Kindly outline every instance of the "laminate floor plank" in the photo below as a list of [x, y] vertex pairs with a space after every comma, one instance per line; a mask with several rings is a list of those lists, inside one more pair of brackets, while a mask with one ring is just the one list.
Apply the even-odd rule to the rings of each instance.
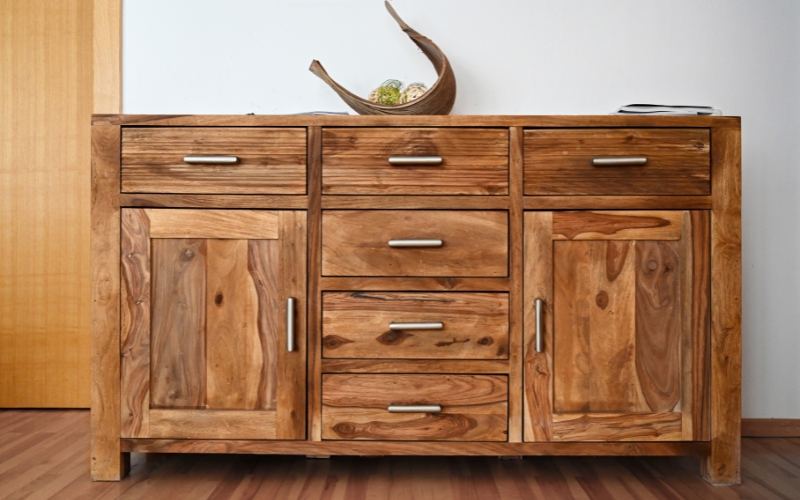
[[714, 487], [700, 477], [698, 459], [689, 457], [530, 457], [520, 460], [500, 460], [496, 457], [334, 457], [330, 459], [311, 459], [301, 456], [132, 454], [131, 474], [121, 482], [92, 482], [89, 473], [89, 413], [84, 410], [0, 410], [0, 499], [85, 499], [89, 500], [140, 499], [178, 500], [183, 498], [217, 500], [296, 499], [357, 500], [387, 499], [440, 500], [520, 500], [524, 499], [657, 500], [800, 499], [800, 438], [744, 438], [741, 487]]

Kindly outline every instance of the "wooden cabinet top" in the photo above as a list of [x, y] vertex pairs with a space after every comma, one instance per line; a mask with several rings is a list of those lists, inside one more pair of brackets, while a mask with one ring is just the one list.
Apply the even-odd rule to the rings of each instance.
[[93, 115], [93, 125], [162, 126], [345, 126], [349, 127], [368, 126], [385, 126], [490, 127], [508, 127], [512, 126], [527, 127], [702, 127], [739, 126], [741, 118], [722, 116], [688, 116], [564, 115], [557, 116], [517, 115], [500, 116], [492, 115], [428, 116], [324, 116], [302, 115]]

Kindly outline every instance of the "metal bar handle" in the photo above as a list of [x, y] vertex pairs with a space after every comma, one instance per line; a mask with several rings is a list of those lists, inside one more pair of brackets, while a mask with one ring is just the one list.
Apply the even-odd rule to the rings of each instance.
[[183, 160], [185, 163], [192, 164], [236, 164], [239, 160], [237, 156], [185, 156]]
[[393, 248], [435, 248], [443, 246], [443, 240], [437, 239], [408, 239], [396, 240], [389, 240], [388, 245]]
[[443, 322], [416, 322], [398, 323], [392, 322], [389, 326], [390, 330], [439, 330], [443, 329]]
[[542, 308], [544, 300], [536, 298], [535, 301], [535, 346], [536, 352], [540, 353], [543, 352], [543, 337], [542, 312]]
[[441, 165], [443, 161], [442, 157], [434, 156], [405, 156], [401, 157], [389, 157], [388, 161], [390, 165], [395, 166], [432, 166]]
[[592, 158], [592, 165], [597, 167], [620, 166], [644, 166], [648, 161], [646, 157], [609, 157], [605, 158]]
[[387, 411], [391, 413], [437, 413], [442, 411], [441, 405], [388, 405]]
[[295, 334], [294, 329], [294, 322], [295, 298], [287, 298], [287, 306], [286, 325], [287, 331], [286, 335], [287, 347], [287, 352], [294, 352], [294, 338]]

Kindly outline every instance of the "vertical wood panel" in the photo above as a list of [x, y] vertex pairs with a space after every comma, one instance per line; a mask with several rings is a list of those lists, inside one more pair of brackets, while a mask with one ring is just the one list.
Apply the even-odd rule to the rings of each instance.
[[321, 320], [322, 315], [320, 290], [321, 268], [321, 167], [322, 134], [320, 126], [308, 127], [308, 273], [309, 279], [307, 288], [308, 298], [308, 398], [308, 418], [309, 439], [320, 442], [322, 438], [321, 415], [321, 339], [322, 335]]
[[91, 398], [92, 447], [91, 468], [93, 478], [97, 480], [119, 480], [126, 473], [130, 455], [120, 453], [120, 322], [120, 213], [118, 208], [120, 164], [118, 152], [120, 144], [120, 127], [103, 125], [92, 127], [91, 240]]
[[88, 407], [90, 400], [90, 269], [90, 131], [92, 96], [92, 1], [54, 2], [3, 1], [0, 19], [0, 191], [0, 299], [0, 407]]
[[555, 242], [553, 251], [554, 299], [554, 329], [556, 333], [553, 360], [554, 367], [553, 378], [553, 412], [588, 412], [591, 395], [590, 382], [592, 373], [591, 356], [591, 307], [592, 284], [589, 278], [595, 274], [593, 268], [597, 246], [604, 246], [604, 242]]
[[259, 380], [265, 364], [259, 332], [258, 318], [259, 302], [248, 268], [248, 240], [232, 240], [210, 239], [205, 242], [207, 250], [207, 263], [205, 308], [206, 320], [206, 375], [207, 407], [211, 409], [256, 409], [259, 397]]
[[151, 385], [151, 408], [191, 408], [203, 406], [206, 402], [205, 328], [206, 274], [206, 240], [186, 239], [154, 239], [152, 243], [152, 282]]
[[[283, 306], [278, 308], [281, 318], [286, 318], [286, 298], [295, 298], [295, 339], [292, 353], [287, 351], [286, 336], [278, 344], [281, 353], [278, 358], [278, 376], [277, 439], [302, 439], [306, 437], [305, 429], [306, 385], [306, 359], [307, 319], [308, 311], [306, 293], [307, 284], [306, 237], [308, 230], [306, 222], [306, 213], [301, 211], [280, 211], [280, 268], [275, 270], [280, 279], [281, 289], [280, 300]], [[286, 332], [285, 327], [277, 330], [281, 332]], [[321, 356], [321, 352], [317, 351], [314, 356]]]
[[93, 86], [94, 90], [93, 105], [93, 113], [100, 114], [115, 114], [121, 112], [121, 38], [122, 0], [93, 0]]
[[281, 245], [278, 241], [266, 240], [253, 240], [248, 242], [247, 264], [257, 297], [257, 317], [258, 337], [263, 365], [256, 378], [258, 399], [255, 410], [276, 409], [278, 394], [278, 390], [281, 380], [279, 361], [281, 345], [280, 336], [283, 329], [281, 313], [282, 309], [280, 276], [281, 260]]
[[742, 297], [741, 272], [741, 132], [738, 125], [727, 127], [716, 127], [712, 129], [712, 189], [711, 236], [711, 398], [711, 454], [703, 464], [703, 475], [714, 484], [741, 484], [741, 351], [742, 347], [741, 304]]
[[[552, 212], [529, 212], [524, 214], [524, 340], [524, 441], [550, 441], [553, 436], [552, 431], [553, 355], [553, 297], [553, 265]], [[534, 301], [538, 298], [544, 301], [543, 321], [544, 333], [544, 352], [540, 353], [535, 350], [535, 316]]]
[[125, 209], [121, 215], [121, 305], [121, 337], [120, 341], [121, 365], [121, 432], [123, 437], [147, 437], [149, 430], [150, 347], [151, 305], [151, 278], [150, 274], [151, 256], [149, 229], [149, 220], [144, 209]]
[[681, 264], [679, 260], [679, 242], [636, 241], [636, 276], [635, 293], [636, 315], [636, 366], [639, 379], [646, 401], [653, 412], [669, 412], [679, 403], [681, 390], [681, 347], [682, 343], [681, 298]]
[[710, 352], [710, 308], [711, 286], [710, 229], [710, 213], [706, 211], [691, 211], [693, 251], [692, 261], [693, 265], [692, 316], [693, 358], [692, 362], [693, 412], [693, 438], [706, 441], [710, 439], [711, 361]]
[[594, 272], [591, 281], [594, 286], [589, 297], [587, 306], [590, 312], [590, 394], [589, 407], [591, 412], [610, 412], [635, 413], [648, 411], [637, 376], [635, 358], [637, 332], [635, 326], [636, 307], [635, 296], [636, 284], [634, 248], [639, 242], [621, 241], [594, 242], [595, 248], [593, 252]]
[[509, 265], [510, 269], [509, 300], [510, 313], [509, 318], [509, 358], [508, 435], [509, 442], [523, 442], [523, 390], [524, 382], [523, 365], [524, 351], [523, 328], [524, 222], [523, 201], [523, 129], [519, 127], [511, 127], [509, 133], [509, 183], [510, 189], [509, 212]]

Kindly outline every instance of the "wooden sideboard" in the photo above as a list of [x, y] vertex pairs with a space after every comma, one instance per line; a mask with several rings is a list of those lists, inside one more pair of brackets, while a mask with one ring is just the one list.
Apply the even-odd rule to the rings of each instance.
[[740, 483], [741, 328], [740, 119], [729, 117], [529, 116], [322, 117], [308, 116], [166, 116], [96, 115], [93, 120], [92, 227], [92, 477], [115, 481], [126, 475], [129, 452], [168, 452], [345, 455], [691, 455], [701, 456], [702, 474], [715, 485]]

